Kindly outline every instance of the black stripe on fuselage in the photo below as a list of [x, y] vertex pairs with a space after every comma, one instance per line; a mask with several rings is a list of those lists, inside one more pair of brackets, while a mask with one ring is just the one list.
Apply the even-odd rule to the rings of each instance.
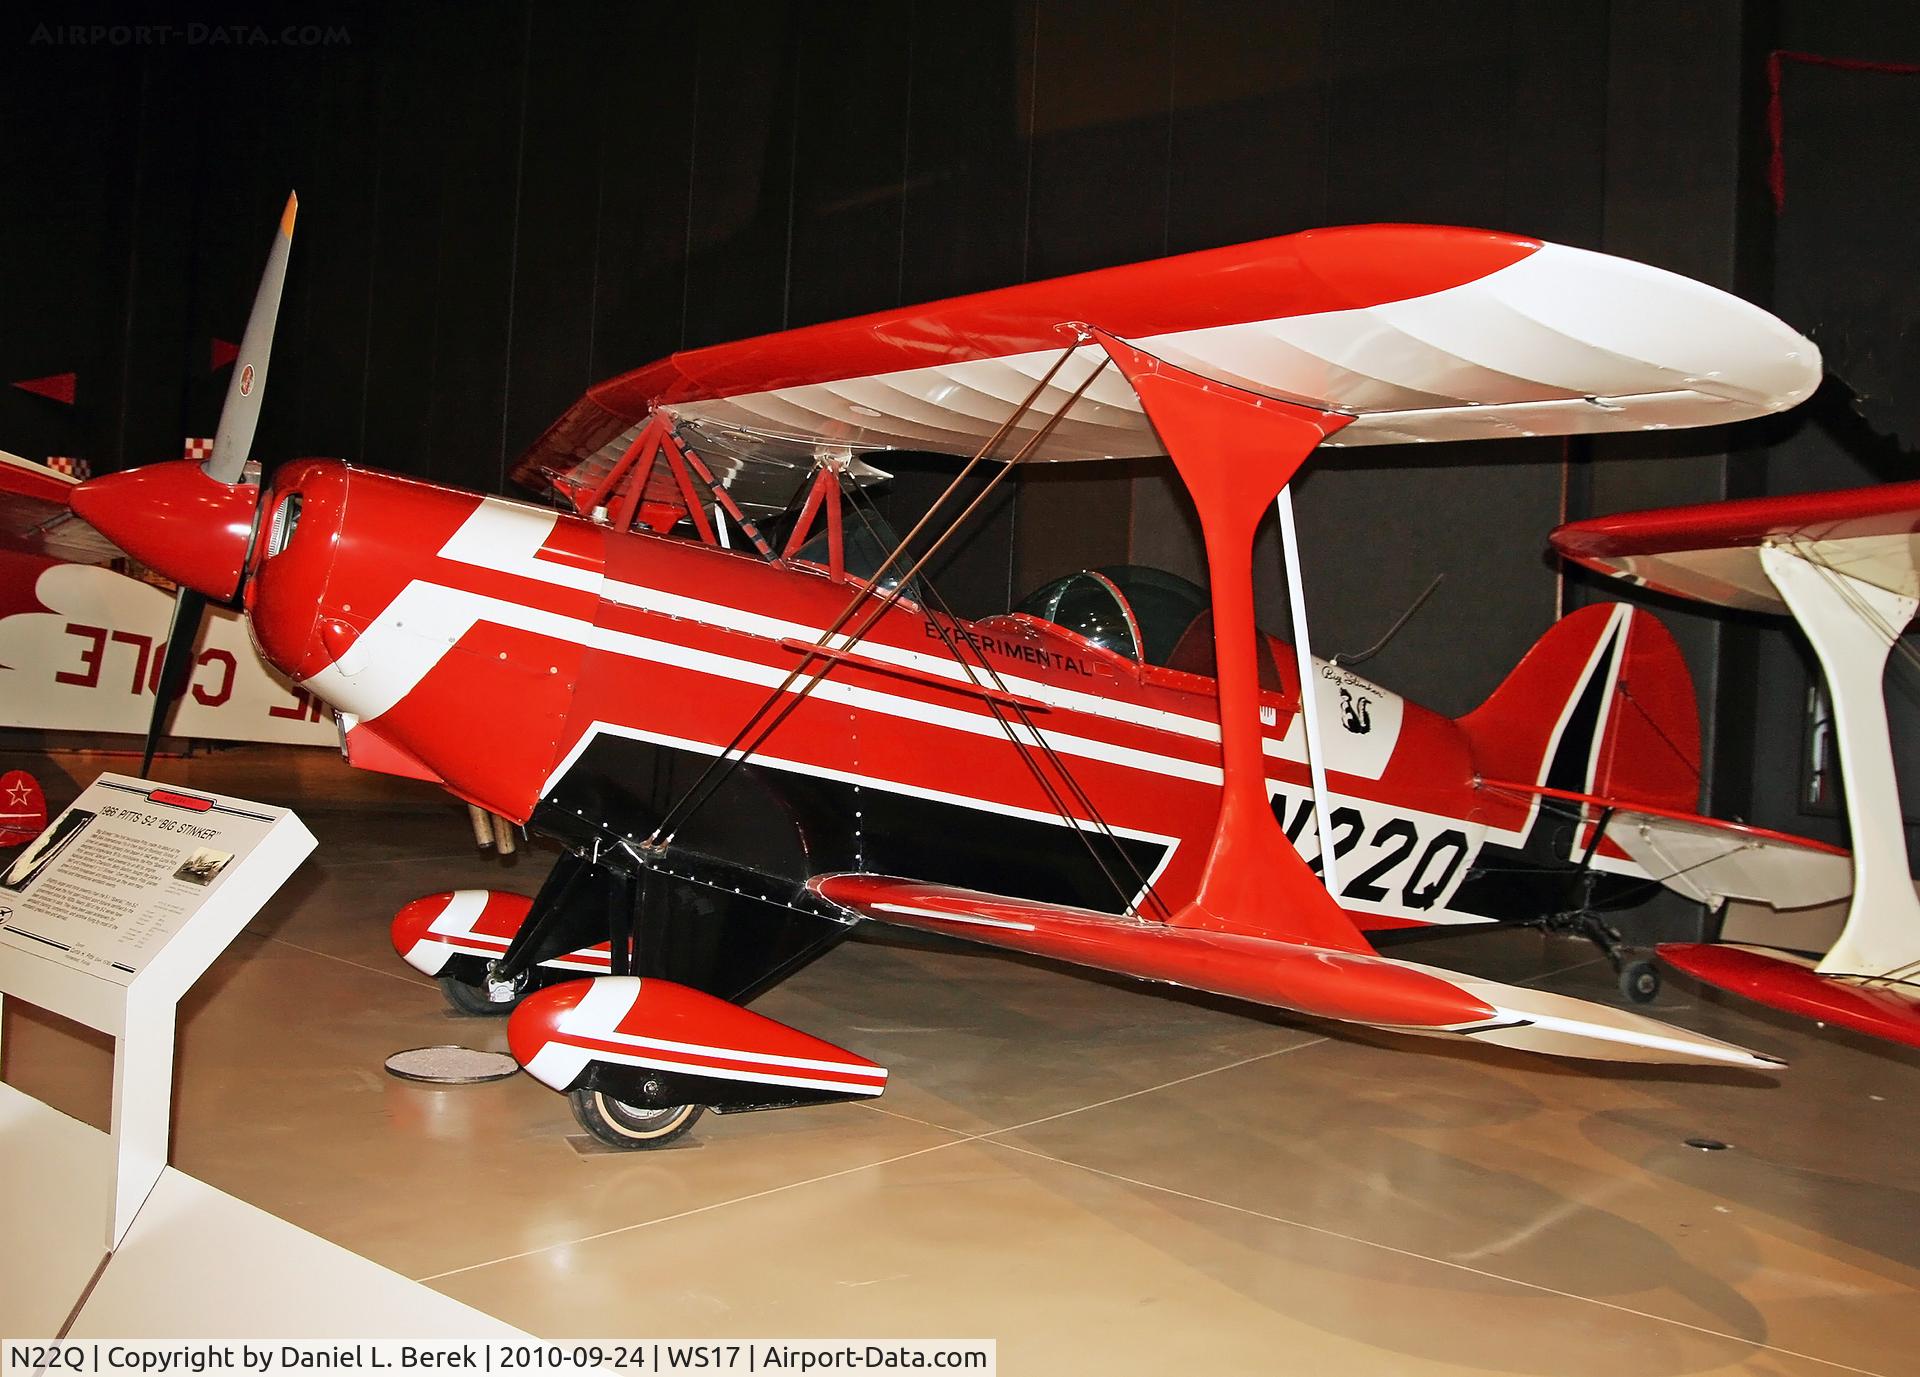
[[[1161, 842], [1105, 835], [1054, 822], [1006, 814], [989, 805], [928, 798], [877, 782], [855, 783], [749, 761], [728, 769], [716, 793], [673, 827], [676, 864], [697, 867], [704, 856], [764, 877], [771, 891], [802, 886], [813, 875], [850, 871], [885, 874], [1112, 913], [1125, 912], [1141, 877], [1152, 877], [1172, 848]], [[713, 757], [693, 750], [603, 733], [592, 740], [541, 803], [533, 823], [571, 846], [644, 839], [705, 772]]]

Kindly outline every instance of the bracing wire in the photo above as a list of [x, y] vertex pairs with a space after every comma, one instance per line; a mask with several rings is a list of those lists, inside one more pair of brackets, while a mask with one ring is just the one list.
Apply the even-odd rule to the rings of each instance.
[[[983, 700], [1062, 819], [1080, 838], [1103, 876], [1112, 884], [1130, 914], [1136, 911], [1136, 896], [1143, 896], [1167, 918], [1171, 912], [1074, 774], [1021, 705], [1015, 701], [1005, 703], [1028, 734], [1024, 740], [992, 695], [982, 694]], [[1041, 750], [1091, 821], [1129, 870], [1136, 886], [1130, 891], [1115, 874], [1032, 753], [1029, 741]], [[929, 622], [936, 630], [940, 640], [973, 685], [981, 687], [975, 668], [967, 663], [959, 647], [968, 646], [995, 690], [1011, 698], [1003, 678], [978, 645], [930, 616]], [[862, 505], [866, 496], [850, 488], [849, 505], [870, 535], [878, 539], [878, 532]], [[936, 611], [952, 621], [959, 620], [928, 576], [921, 581]]]
[[[852, 598], [781, 682], [763, 700], [719, 754], [710, 761], [686, 792], [670, 807], [645, 842], [655, 851], [671, 845], [678, 827], [710, 799], [734, 768], [759, 747], [825, 676], [834, 662], [820, 654], [864, 606], [872, 605], [871, 615], [844, 639], [841, 651], [859, 642], [951, 535], [986, 499], [1011, 470], [1042, 443], [1108, 365], [1104, 358], [931, 545], [883, 596], [875, 590], [906, 553], [910, 545], [975, 468], [986, 459], [1032, 407], [1053, 378], [1082, 345], [1078, 339], [1064, 350], [1024, 399], [988, 439], [870, 577], [860, 583]], [[789, 696], [789, 691], [811, 670], [808, 680]]]

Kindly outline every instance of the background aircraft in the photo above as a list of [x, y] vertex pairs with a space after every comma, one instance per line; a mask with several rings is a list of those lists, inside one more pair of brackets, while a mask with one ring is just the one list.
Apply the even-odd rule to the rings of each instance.
[[1747, 611], [1790, 614], [1813, 645], [1831, 695], [1853, 847], [1851, 897], [1843, 931], [1823, 957], [1747, 944], [1662, 944], [1661, 956], [1697, 978], [1771, 1006], [1912, 1046], [1920, 1046], [1920, 906], [1911, 877], [1884, 690], [1888, 659], [1897, 648], [1911, 660], [1914, 651], [1901, 639], [1920, 601], [1920, 484], [1908, 482], [1870, 488], [1638, 512], [1563, 526], [1551, 538], [1561, 554], [1591, 568], [1682, 597]]

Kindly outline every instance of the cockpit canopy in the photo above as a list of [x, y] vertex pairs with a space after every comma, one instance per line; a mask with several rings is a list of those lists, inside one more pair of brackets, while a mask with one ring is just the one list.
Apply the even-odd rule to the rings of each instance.
[[[1210, 599], [1205, 591], [1187, 579], [1151, 567], [1126, 565], [1081, 571], [1049, 583], [1016, 605], [1013, 612], [1051, 623], [1093, 645], [1138, 662], [1211, 678], [1217, 673]], [[1263, 633], [1255, 663], [1262, 690], [1287, 694], [1292, 671], [1283, 645]]]
[[1144, 566], [1124, 565], [1078, 572], [1049, 583], [1022, 601], [1013, 611], [1054, 624], [1118, 655], [1156, 665], [1169, 666], [1184, 634], [1210, 609], [1206, 591], [1182, 577]]

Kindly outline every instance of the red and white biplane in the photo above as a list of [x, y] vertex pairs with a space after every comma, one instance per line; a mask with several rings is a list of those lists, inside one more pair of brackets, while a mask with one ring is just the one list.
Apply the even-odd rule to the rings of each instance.
[[[323, 460], [290, 461], [258, 487], [244, 477], [293, 221], [288, 205], [210, 458], [94, 478], [72, 492], [72, 511], [196, 600], [243, 605], [263, 657], [334, 708], [354, 764], [437, 781], [461, 799], [558, 838], [566, 851], [535, 898], [468, 890], [418, 900], [394, 920], [399, 951], [469, 1009], [510, 1009], [513, 1052], [606, 1142], [649, 1147], [682, 1133], [697, 1115], [880, 1094], [882, 1067], [739, 1007], [866, 921], [910, 927], [1326, 1018], [1576, 1056], [1766, 1067], [1776, 1059], [1625, 1011], [1391, 958], [1367, 934], [1490, 920], [1589, 914], [1595, 888], [1668, 879], [1667, 840], [1723, 827], [1696, 816], [1698, 721], [1691, 687], [1672, 640], [1651, 616], [1624, 606], [1587, 608], [1555, 625], [1483, 707], [1451, 721], [1310, 654], [1294, 567], [1296, 648], [1257, 631], [1250, 566], [1255, 527], [1276, 500], [1293, 561], [1288, 481], [1315, 452], [1353, 446], [1720, 424], [1792, 407], [1820, 381], [1817, 349], [1764, 311], [1699, 284], [1631, 262], [1490, 231], [1387, 225], [1318, 231], [1015, 287], [680, 354], [596, 387], [550, 429], [521, 466], [575, 511], [528, 505]], [[1146, 569], [1091, 570], [1044, 588], [1007, 614], [969, 623], [947, 614], [923, 569], [959, 520], [936, 510], [897, 542], [864, 501], [870, 456], [890, 449], [970, 456], [962, 476], [1040, 463], [1169, 454], [1194, 500], [1207, 547], [1211, 592]], [[1821, 902], [1846, 891], [1845, 855], [1788, 837], [1748, 832], [1709, 885], [1783, 902]], [[1599, 826], [1592, 808], [1633, 814], [1632, 829]]]

